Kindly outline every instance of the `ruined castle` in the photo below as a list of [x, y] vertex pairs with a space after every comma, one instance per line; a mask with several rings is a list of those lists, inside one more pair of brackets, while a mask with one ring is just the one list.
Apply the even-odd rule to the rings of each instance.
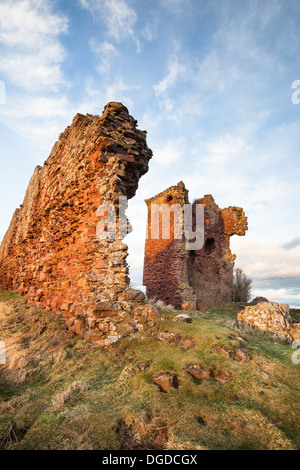
[[[184, 213], [184, 206], [189, 204], [188, 192], [182, 181], [177, 186], [173, 186], [146, 201], [148, 212], [148, 229], [145, 247], [144, 274], [143, 280], [148, 297], [158, 299], [182, 309], [192, 309], [210, 307], [232, 301], [233, 270], [235, 257], [230, 250], [230, 238], [233, 234], [244, 236], [247, 229], [247, 219], [242, 209], [238, 207], [229, 207], [225, 209], [220, 209], [210, 194], [193, 202], [193, 210], [198, 205], [204, 205], [204, 217], [203, 224], [204, 238], [200, 248], [191, 250], [187, 249], [183, 223], [181, 218], [182, 237], [178, 238], [174, 232], [174, 220], [176, 216], [175, 212], [170, 213], [171, 235], [163, 238], [162, 226], [157, 239], [151, 237], [151, 208], [153, 204], [174, 206], [179, 205]], [[192, 210], [192, 227], [194, 234], [196, 231], [196, 211]]]
[[[122, 241], [123, 236], [118, 232], [114, 239], [97, 237], [97, 226], [107, 214], [99, 214], [98, 207], [107, 204], [114, 207], [117, 220], [121, 215], [120, 198], [130, 199], [135, 195], [140, 177], [147, 172], [152, 153], [146, 142], [146, 132], [137, 129], [137, 122], [128, 112], [127, 108], [120, 103], [111, 102], [105, 106], [102, 116], [85, 115], [77, 114], [72, 123], [59, 137], [43, 167], [37, 166], [30, 181], [23, 204], [16, 210], [0, 248], [0, 289], [18, 291], [33, 303], [47, 310], [62, 313], [68, 328], [96, 344], [107, 344], [116, 340], [125, 328], [130, 331], [137, 329], [141, 317], [152, 322], [156, 312], [143, 302], [143, 294], [130, 288], [127, 261], [127, 247]], [[148, 296], [163, 300], [181, 308], [195, 308], [201, 305], [210, 306], [229, 300], [234, 258], [229, 249], [229, 237], [234, 234], [243, 235], [247, 227], [247, 220], [241, 208], [219, 209], [211, 196], [206, 196], [200, 201], [205, 207], [205, 244], [201, 250], [190, 252], [185, 249], [183, 242], [171, 235], [169, 239], [146, 240], [144, 279]], [[146, 201], [149, 208], [152, 201], [176, 202], [183, 204], [188, 202], [188, 192], [181, 183]]]

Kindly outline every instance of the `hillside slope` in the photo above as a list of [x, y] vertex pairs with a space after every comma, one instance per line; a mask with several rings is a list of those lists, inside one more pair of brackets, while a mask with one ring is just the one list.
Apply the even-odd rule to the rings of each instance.
[[163, 320], [153, 329], [139, 332], [134, 338], [123, 338], [120, 343], [110, 350], [98, 349], [66, 330], [61, 317], [30, 306], [24, 298], [9, 292], [0, 292], [0, 339], [6, 342], [7, 364], [0, 367], [0, 449], [214, 449], [300, 449], [300, 365], [293, 364], [291, 357], [294, 351], [290, 346], [276, 342], [262, 333], [241, 334], [232, 328], [237, 313], [243, 306], [230, 304], [207, 311], [191, 313], [192, 323], [175, 320], [179, 312], [161, 310]]

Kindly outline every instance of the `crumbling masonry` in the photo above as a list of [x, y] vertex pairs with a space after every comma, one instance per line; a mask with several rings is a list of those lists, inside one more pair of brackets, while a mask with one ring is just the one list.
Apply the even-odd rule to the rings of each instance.
[[[100, 346], [110, 345], [125, 335], [138, 331], [146, 324], [154, 325], [159, 315], [156, 309], [143, 303], [144, 295], [130, 288], [127, 261], [127, 246], [121, 241], [127, 233], [117, 231], [114, 238], [99, 238], [97, 229], [100, 225], [108, 230], [107, 212], [98, 210], [105, 205], [113, 207], [118, 228], [120, 219], [124, 220], [124, 209], [119, 202], [125, 198], [130, 199], [135, 195], [140, 178], [148, 171], [148, 164], [153, 154], [146, 144], [146, 132], [137, 129], [137, 123], [129, 114], [127, 108], [120, 103], [110, 102], [105, 108], [102, 116], [76, 114], [72, 124], [60, 136], [44, 166], [36, 168], [29, 184], [23, 204], [15, 211], [9, 228], [0, 246], [0, 289], [18, 291], [36, 305], [64, 316], [66, 325], [71, 331]], [[234, 234], [244, 235], [247, 225], [247, 220], [241, 208], [219, 209], [210, 195], [196, 202], [205, 204], [205, 244], [203, 249], [196, 251], [187, 251], [183, 240], [176, 240], [172, 231], [169, 239], [146, 240], [144, 279], [148, 297], [154, 297], [182, 308], [192, 308], [215, 305], [230, 299], [234, 258], [229, 249], [229, 237]], [[179, 203], [182, 207], [188, 201], [188, 193], [182, 182], [147, 201], [148, 209], [153, 202]]]
[[119, 216], [119, 196], [125, 196], [129, 199], [135, 195], [139, 180], [148, 170], [148, 163], [152, 154], [146, 143], [146, 132], [136, 129], [137, 122], [129, 115], [127, 108], [120, 103], [111, 102], [105, 108], [102, 116], [76, 114], [72, 124], [60, 136], [43, 167], [37, 167], [29, 184], [23, 204], [15, 212], [0, 249], [0, 289], [15, 290], [26, 296], [33, 302], [47, 310], [63, 313], [68, 328], [96, 344], [108, 344], [118, 339], [120, 330], [118, 323], [126, 317], [126, 328], [136, 329], [136, 303], [144, 297], [129, 288], [128, 267], [126, 262], [127, 247], [118, 236], [115, 240], [99, 240], [96, 235], [96, 228], [101, 218], [97, 214], [98, 207], [103, 204], [112, 204]]
[[[181, 181], [177, 186], [173, 186], [153, 197], [145, 201], [148, 208], [148, 230], [145, 248], [144, 273], [143, 282], [146, 287], [146, 292], [148, 297], [185, 309], [205, 308], [223, 304], [232, 300], [233, 273], [235, 256], [230, 252], [230, 237], [234, 234], [244, 236], [247, 229], [247, 218], [240, 207], [229, 207], [225, 209], [220, 209], [210, 194], [193, 202], [193, 210], [198, 203], [204, 205], [204, 244], [201, 249], [191, 250], [186, 250], [186, 243], [182, 225], [182, 239], [174, 237], [174, 212], [170, 213], [170, 237], [163, 240], [161, 230], [158, 239], [151, 238], [151, 205], [156, 204], [160, 205], [165, 204], [170, 205], [179, 204], [184, 212], [184, 204], [188, 204], [188, 192]], [[193, 230], [195, 230], [195, 209], [193, 211]]]

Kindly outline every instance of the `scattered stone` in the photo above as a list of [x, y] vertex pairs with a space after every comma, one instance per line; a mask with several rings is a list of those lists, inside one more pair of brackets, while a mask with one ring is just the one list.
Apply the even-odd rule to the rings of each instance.
[[150, 367], [150, 362], [144, 362], [146, 363], [141, 363], [137, 365], [137, 367], [140, 371], [144, 371], [148, 368]]
[[229, 358], [232, 358], [233, 356], [233, 352], [227, 348], [223, 346], [216, 345], [215, 348], [218, 353], [223, 355]]
[[251, 355], [242, 349], [237, 347], [235, 348], [234, 349], [234, 359], [238, 361], [239, 362], [247, 362], [251, 360], [253, 360], [252, 359]]
[[159, 331], [156, 336], [158, 340], [165, 342], [172, 343], [176, 341], [181, 339], [181, 337], [178, 333], [174, 333], [163, 331]]
[[181, 335], [177, 333], [173, 333], [164, 331], [159, 331], [156, 335], [157, 339], [163, 342], [174, 343], [176, 342], [178, 346], [186, 350], [194, 348], [196, 344], [195, 340], [190, 336], [181, 337]]
[[217, 372], [219, 373], [214, 373], [213, 379], [217, 381], [223, 385], [226, 385], [229, 381], [233, 380], [233, 375], [227, 372]]
[[170, 387], [176, 388], [177, 390], [179, 385], [178, 381], [178, 377], [176, 374], [166, 373], [161, 373], [154, 378], [154, 383], [159, 387], [162, 392], [167, 393]]
[[188, 323], [192, 323], [192, 319], [189, 315], [185, 314], [180, 314], [175, 317], [175, 320], [180, 321], [182, 321]]
[[119, 342], [122, 337], [122, 335], [110, 335], [106, 337], [104, 341], [105, 341], [105, 345], [112, 345], [118, 342]]
[[243, 336], [236, 336], [236, 339], [241, 343], [248, 343], [247, 339]]
[[178, 346], [179, 346], [186, 350], [191, 349], [192, 349], [196, 346], [196, 342], [195, 341], [192, 337], [188, 336], [185, 337], [181, 338], [180, 338], [178, 342]]
[[156, 435], [153, 441], [152, 446], [154, 450], [163, 450], [165, 447], [166, 443], [168, 440], [168, 435], [167, 428], [159, 428], [155, 430], [155, 433]]
[[148, 324], [150, 326], [154, 326], [161, 317], [160, 312], [153, 306], [149, 304], [147, 304], [135, 308], [132, 313], [132, 316], [137, 320], [142, 320]]
[[[230, 350], [230, 349], [223, 346], [216, 345], [215, 348], [219, 354], [221, 354], [231, 359], [235, 359], [239, 362], [244, 362], [249, 361], [252, 359], [251, 355], [246, 352], [241, 348], [239, 347], [233, 346], [233, 350]], [[230, 336], [233, 340], [239, 338], [232, 335]]]
[[209, 380], [212, 378], [211, 371], [208, 371], [201, 366], [191, 365], [186, 368], [186, 370], [187, 372], [200, 381]]
[[231, 373], [223, 371], [216, 371], [214, 367], [211, 369], [209, 371], [201, 366], [197, 365], [191, 365], [186, 368], [186, 371], [190, 374], [195, 378], [200, 381], [210, 380], [214, 380], [222, 384], [222, 385], [226, 385], [227, 383], [233, 379], [233, 377]]
[[96, 345], [100, 345], [103, 346], [104, 344], [104, 337], [103, 333], [93, 330], [85, 329], [84, 331], [83, 329], [82, 335], [83, 339]]

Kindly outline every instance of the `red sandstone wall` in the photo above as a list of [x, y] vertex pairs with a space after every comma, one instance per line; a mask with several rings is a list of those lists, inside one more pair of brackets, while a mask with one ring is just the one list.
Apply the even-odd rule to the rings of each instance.
[[182, 239], [174, 239], [174, 213], [171, 211], [170, 224], [170, 237], [166, 239], [162, 239], [162, 225], [160, 216], [160, 230], [158, 239], [151, 239], [151, 204], [166, 204], [171, 207], [174, 204], [179, 204], [183, 210], [184, 204], [188, 203], [188, 192], [183, 183], [179, 183], [177, 186], [173, 186], [165, 191], [150, 199], [146, 200], [148, 208], [148, 222], [147, 237], [145, 247], [144, 269], [143, 284], [146, 285], [146, 293], [148, 298], [159, 299], [168, 304], [171, 304], [179, 308], [196, 308], [196, 298], [188, 282], [188, 253], [185, 248], [185, 243], [182, 227]]
[[127, 300], [129, 280], [126, 260], [128, 247], [119, 240], [99, 240], [96, 236], [96, 226], [99, 221], [96, 212], [100, 204], [113, 203], [118, 211], [118, 196], [134, 197], [140, 177], [148, 171], [148, 163], [152, 154], [146, 143], [146, 133], [135, 128], [137, 123], [128, 113], [127, 108], [120, 103], [109, 103], [101, 116], [76, 114], [72, 124], [60, 136], [43, 167], [37, 167], [31, 180], [23, 204], [16, 211], [0, 248], [0, 288], [17, 290], [48, 310], [62, 311], [66, 317], [68, 326], [78, 333], [88, 329], [99, 331], [103, 328], [102, 319], [114, 316], [126, 309], [130, 311], [131, 305]]
[[[186, 250], [184, 237], [180, 240], [174, 240], [173, 233], [169, 240], [151, 240], [149, 231], [145, 246], [144, 281], [148, 297], [159, 299], [180, 308], [195, 308], [196, 303], [198, 308], [209, 307], [232, 301], [232, 294], [233, 272], [235, 256], [230, 253], [230, 236], [235, 234], [244, 236], [247, 229], [247, 219], [242, 209], [237, 207], [231, 207], [224, 209], [219, 208], [212, 197], [209, 195], [194, 202], [194, 204], [204, 204], [204, 217], [205, 221], [204, 246], [199, 250]], [[188, 192], [185, 188], [183, 183], [180, 183], [146, 201], [148, 208], [148, 227], [151, 223], [151, 204], [163, 204], [171, 197], [173, 198], [170, 204], [179, 201], [181, 205], [188, 202]], [[195, 231], [195, 218], [192, 225]]]
[[244, 236], [247, 229], [247, 219], [242, 209], [237, 207], [231, 207], [224, 209], [220, 209], [215, 202], [212, 196], [209, 195], [194, 202], [194, 204], [204, 204], [205, 231], [204, 246], [201, 250], [190, 251], [188, 264], [189, 282], [193, 289], [197, 297], [199, 307], [211, 307], [232, 301], [232, 292], [234, 261], [236, 256], [231, 253], [230, 246], [230, 237], [235, 234]]

